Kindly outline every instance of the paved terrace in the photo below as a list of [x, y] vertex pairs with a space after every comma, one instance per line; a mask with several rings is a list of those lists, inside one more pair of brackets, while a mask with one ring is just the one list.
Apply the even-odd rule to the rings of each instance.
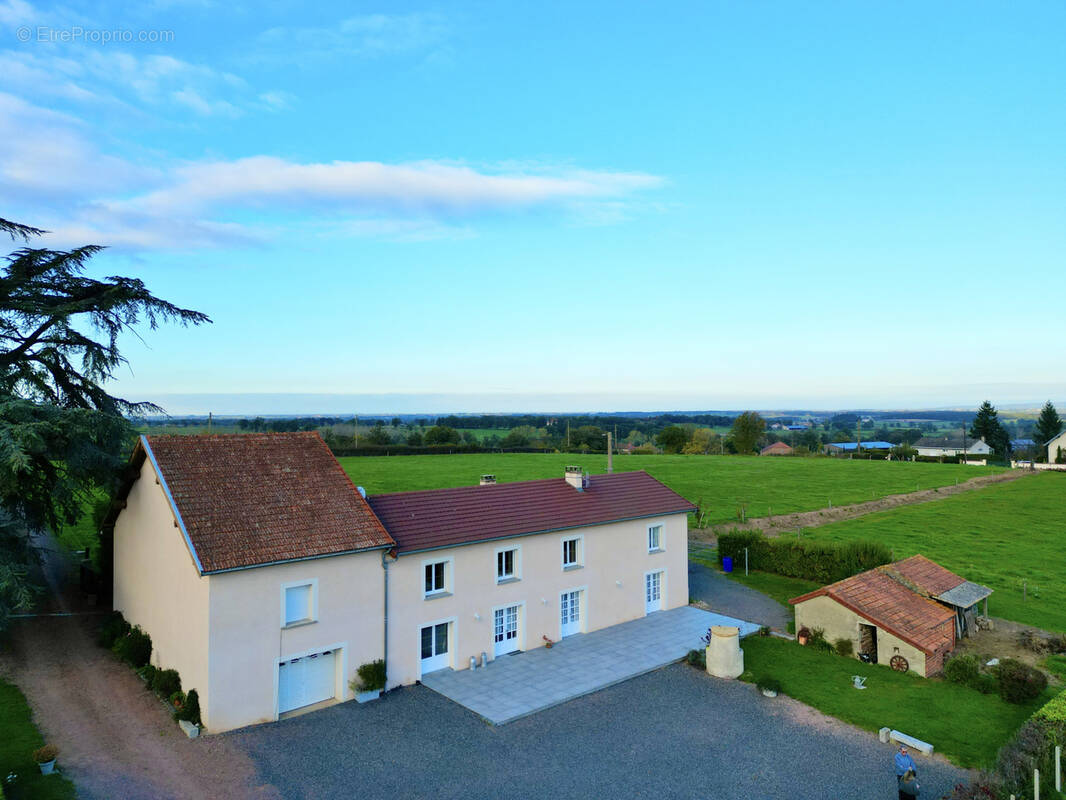
[[538, 647], [530, 651], [500, 657], [483, 669], [454, 671], [446, 669], [424, 675], [421, 683], [497, 725], [501, 725], [663, 667], [685, 656], [689, 650], [700, 646], [700, 639], [711, 625], [729, 625], [739, 627], [742, 636], [758, 631], [756, 624], [687, 606], [648, 615], [643, 618], [590, 633], [569, 637], [550, 648]]

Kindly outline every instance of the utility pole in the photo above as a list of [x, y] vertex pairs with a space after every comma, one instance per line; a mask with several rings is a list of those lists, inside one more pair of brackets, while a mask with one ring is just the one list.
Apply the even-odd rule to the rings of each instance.
[[213, 415], [210, 411], [208, 417], [207, 432], [209, 433], [211, 432], [212, 426], [212, 419]]
[[568, 418], [567, 423], [567, 447], [569, 450], [570, 444], [570, 422]]
[[856, 454], [859, 454], [861, 450], [861, 415], [859, 415], [857, 422], [857, 441]]
[[355, 446], [357, 449], [359, 445], [358, 440], [359, 436], [358, 435], [358, 417], [356, 414], [354, 417], [354, 436]]
[[607, 474], [613, 474], [613, 460], [612, 437], [611, 431], [606, 433], [607, 441]]

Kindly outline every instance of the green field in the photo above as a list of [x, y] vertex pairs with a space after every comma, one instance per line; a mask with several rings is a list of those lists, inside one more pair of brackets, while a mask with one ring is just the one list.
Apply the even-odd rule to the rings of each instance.
[[[986, 695], [970, 688], [936, 679], [923, 678], [915, 674], [895, 672], [886, 666], [865, 664], [855, 659], [827, 653], [777, 638], [752, 636], [743, 640], [746, 672], [741, 678], [753, 681], [764, 675], [779, 679], [785, 694], [835, 717], [870, 731], [890, 726], [933, 744], [937, 751], [963, 767], [991, 766], [999, 748], [1008, 741], [1027, 718], [1054, 693], [1050, 690], [1031, 704], [1013, 706], [994, 694]], [[867, 676], [866, 691], [853, 690], [851, 675]]]
[[[1066, 475], [1045, 473], [924, 504], [903, 507], [806, 530], [805, 534], [812, 538], [829, 541], [864, 539], [884, 542], [893, 548], [898, 559], [920, 552], [969, 580], [987, 585], [996, 591], [989, 599], [989, 614], [1059, 632], [1066, 632]], [[1027, 582], [1025, 598], [1023, 602], [1023, 580]]]
[[[777, 458], [749, 456], [619, 455], [613, 460], [617, 471], [643, 469], [706, 510], [705, 525], [736, 521], [743, 506], [748, 517], [804, 511], [872, 500], [889, 495], [942, 486], [1002, 470], [946, 464], [850, 460], [825, 458]], [[565, 465], [578, 464], [597, 474], [606, 470], [606, 455], [511, 453], [414, 456], [342, 457], [338, 459], [356, 484], [365, 487], [370, 494], [388, 492], [476, 485], [481, 474], [494, 473], [500, 483], [562, 476]]]
[[[11, 800], [19, 800], [23, 798], [38, 800], [68, 800], [76, 795], [73, 784], [58, 772], [48, 776], [41, 775], [38, 767], [32, 758], [33, 751], [45, 743], [33, 722], [31, 712], [23, 695], [16, 686], [0, 680], [0, 780], [13, 773], [17, 776], [13, 783], [4, 787], [4, 795]], [[62, 764], [62, 752], [57, 763]]]

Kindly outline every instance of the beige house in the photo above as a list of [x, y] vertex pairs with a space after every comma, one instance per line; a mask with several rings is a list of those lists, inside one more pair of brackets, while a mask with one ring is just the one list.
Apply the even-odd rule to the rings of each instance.
[[390, 686], [418, 681], [423, 673], [442, 668], [467, 669], [471, 659], [491, 659], [637, 618], [652, 612], [687, 605], [687, 514], [694, 506], [643, 471], [591, 476], [569, 467], [565, 478], [371, 496], [370, 506], [396, 541], [395, 556], [388, 561], [389, 600], [388, 671]]
[[1055, 437], [1048, 441], [1046, 446], [1047, 452], [1047, 463], [1052, 464], [1060, 463], [1058, 460], [1060, 452], [1066, 456], [1066, 429]]
[[180, 671], [184, 689], [197, 688], [205, 727], [213, 733], [272, 719], [293, 711], [353, 698], [349, 684], [359, 664], [386, 659], [389, 688], [415, 682], [432, 669], [467, 669], [471, 657], [492, 659], [687, 603], [687, 501], [643, 472], [589, 476], [572, 467], [558, 479], [367, 497], [352, 483], [317, 433], [141, 437], [132, 458], [130, 476], [107, 521], [114, 529], [114, 607], [153, 637], [152, 664]]

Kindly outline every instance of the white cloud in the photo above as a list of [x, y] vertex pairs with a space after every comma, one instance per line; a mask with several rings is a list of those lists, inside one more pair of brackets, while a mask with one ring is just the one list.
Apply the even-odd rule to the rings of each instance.
[[67, 50], [49, 48], [38, 52], [18, 50], [0, 51], [0, 74], [4, 75], [5, 87], [26, 97], [46, 95], [86, 104], [107, 104], [131, 110], [144, 107], [155, 113], [170, 109], [184, 114], [191, 110], [201, 116], [236, 117], [249, 109], [276, 110], [284, 106], [285, 93], [268, 92], [256, 93], [244, 79], [232, 73], [189, 62], [166, 55], [139, 55], [114, 49], [78, 51], [78, 59], [63, 55]]
[[[647, 174], [516, 163], [495, 167], [436, 161], [393, 164], [371, 161], [358, 162], [298, 163], [269, 155], [230, 160], [159, 163], [156, 155], [149, 166], [102, 151], [78, 118], [40, 108], [11, 95], [0, 94], [0, 201], [19, 220], [54, 231], [48, 242], [56, 246], [91, 242], [140, 250], [245, 246], [263, 243], [288, 232], [310, 232], [329, 237], [373, 236], [396, 240], [469, 237], [478, 218], [547, 209], [584, 219], [601, 207], [601, 223], [619, 219], [635, 193], [661, 186], [661, 178]], [[190, 94], [181, 102], [208, 102]]]
[[415, 13], [398, 15], [378, 14], [354, 16], [328, 27], [282, 27], [269, 29], [259, 36], [259, 46], [253, 55], [254, 60], [297, 63], [302, 64], [344, 57], [372, 58], [431, 51], [443, 44], [450, 30], [443, 18], [436, 14]]
[[5, 27], [23, 25], [34, 21], [36, 15], [33, 7], [28, 3], [23, 0], [4, 0], [4, 2], [0, 2], [0, 24]]
[[161, 211], [196, 211], [220, 205], [257, 206], [276, 204], [324, 205], [348, 209], [402, 210], [447, 215], [472, 213], [484, 210], [506, 210], [622, 196], [641, 189], [653, 188], [661, 184], [660, 178], [645, 174], [567, 169], [518, 172], [499, 172], [434, 161], [395, 164], [341, 161], [301, 164], [266, 155], [232, 161], [199, 163], [177, 169], [172, 184], [130, 201], [141, 207]]

